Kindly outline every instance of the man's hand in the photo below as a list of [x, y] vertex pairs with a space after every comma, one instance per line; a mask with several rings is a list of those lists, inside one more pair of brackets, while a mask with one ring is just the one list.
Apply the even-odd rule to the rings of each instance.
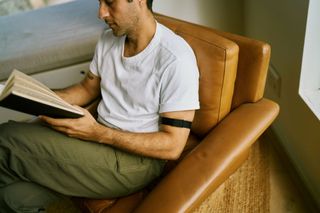
[[40, 119], [48, 124], [54, 129], [67, 135], [71, 137], [78, 138], [84, 140], [92, 141], [96, 141], [98, 140], [97, 135], [95, 130], [99, 127], [100, 124], [98, 124], [94, 117], [85, 109], [80, 107], [77, 108], [81, 109], [84, 113], [84, 116], [80, 118], [74, 119], [75, 118], [67, 119], [57, 119], [45, 116], [40, 116]]

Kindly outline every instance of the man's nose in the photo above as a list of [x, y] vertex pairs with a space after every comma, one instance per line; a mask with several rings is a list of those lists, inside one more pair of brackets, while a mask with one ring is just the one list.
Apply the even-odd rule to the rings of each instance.
[[107, 6], [103, 4], [101, 4], [99, 8], [99, 10], [98, 15], [99, 19], [103, 19], [110, 16], [110, 14], [108, 6]]

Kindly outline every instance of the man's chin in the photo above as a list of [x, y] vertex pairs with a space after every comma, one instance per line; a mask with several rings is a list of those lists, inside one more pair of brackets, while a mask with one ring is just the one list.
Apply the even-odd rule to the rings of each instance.
[[125, 34], [122, 32], [118, 31], [111, 28], [112, 31], [114, 36], [119, 37], [123, 36]]

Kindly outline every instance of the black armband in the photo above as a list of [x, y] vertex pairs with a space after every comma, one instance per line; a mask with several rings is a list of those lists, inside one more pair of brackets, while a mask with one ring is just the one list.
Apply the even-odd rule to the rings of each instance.
[[193, 122], [183, 120], [170, 118], [164, 117], [160, 117], [160, 122], [161, 124], [173, 126], [178, 127], [191, 129], [192, 123]]

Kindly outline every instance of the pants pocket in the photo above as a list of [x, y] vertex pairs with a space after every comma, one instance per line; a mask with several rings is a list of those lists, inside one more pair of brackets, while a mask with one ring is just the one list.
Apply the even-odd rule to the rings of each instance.
[[163, 166], [162, 161], [155, 159], [136, 155], [121, 151], [116, 149], [115, 154], [117, 162], [117, 171], [120, 175], [124, 184], [133, 191], [135, 191], [144, 187], [161, 174]]
[[116, 159], [117, 169], [118, 172], [123, 174], [139, 172], [148, 169], [150, 163], [148, 158], [145, 158], [141, 156], [129, 153], [119, 150], [115, 150], [115, 155]]

